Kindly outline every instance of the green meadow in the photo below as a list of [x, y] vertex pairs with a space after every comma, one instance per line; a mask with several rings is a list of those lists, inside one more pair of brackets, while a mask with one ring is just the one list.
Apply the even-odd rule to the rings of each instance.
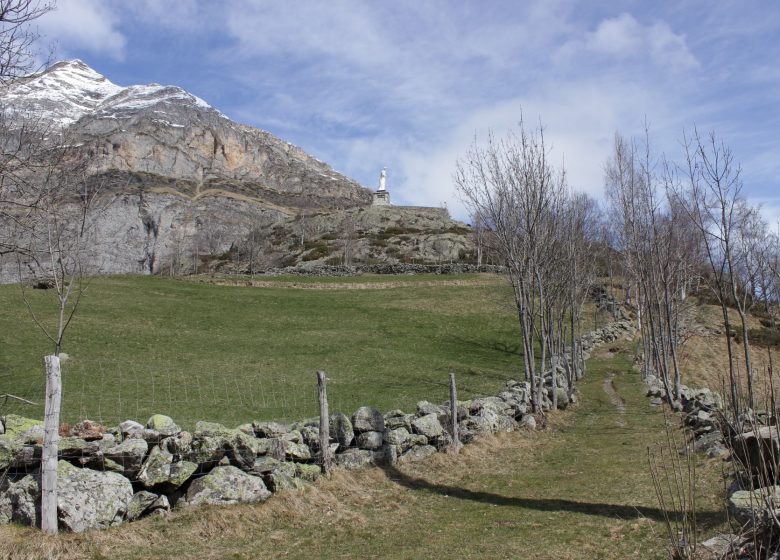
[[[72, 422], [87, 418], [111, 424], [130, 418], [144, 422], [153, 413], [166, 413], [186, 427], [201, 419], [235, 425], [257, 419], [298, 419], [317, 415], [315, 370], [326, 370], [331, 409], [348, 413], [367, 403], [383, 410], [396, 408], [413, 409], [418, 400], [442, 401], [447, 397], [449, 371], [456, 374], [461, 398], [498, 391], [507, 379], [521, 376], [521, 357], [508, 290], [502, 278], [490, 275], [424, 276], [366, 276], [333, 279], [288, 277], [263, 278], [264, 286], [218, 285], [203, 281], [134, 276], [99, 278], [92, 280], [64, 340], [63, 351], [69, 356], [63, 363], [63, 421]], [[17, 286], [0, 286], [0, 394], [8, 393], [33, 401], [35, 405], [0, 399], [0, 412], [42, 417], [44, 387], [43, 358], [53, 347], [31, 320]], [[50, 321], [57, 311], [51, 290], [30, 290], [33, 308]]]

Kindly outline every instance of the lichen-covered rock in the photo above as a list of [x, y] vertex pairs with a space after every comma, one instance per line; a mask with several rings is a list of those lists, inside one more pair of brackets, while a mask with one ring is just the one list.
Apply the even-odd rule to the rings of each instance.
[[218, 463], [226, 455], [226, 451], [224, 447], [224, 439], [221, 437], [196, 436], [193, 440], [189, 450], [182, 455], [183, 459], [197, 464], [204, 468], [208, 468]]
[[292, 430], [287, 433], [280, 436], [279, 439], [285, 442], [299, 443], [303, 443], [303, 437], [300, 430]]
[[444, 409], [441, 406], [433, 404], [427, 401], [421, 401], [417, 403], [417, 412], [418, 416], [425, 416], [431, 414], [441, 415], [445, 413]]
[[425, 436], [428, 438], [436, 438], [445, 433], [436, 413], [432, 413], [416, 419], [412, 422], [413, 429], [417, 433]]
[[13, 506], [10, 497], [7, 492], [7, 485], [0, 483], [0, 525], [11, 522], [13, 513]]
[[350, 449], [345, 452], [335, 455], [335, 463], [339, 466], [346, 469], [351, 470], [359, 469], [371, 464], [373, 459], [372, 453], [367, 450]]
[[398, 458], [398, 463], [413, 462], [421, 461], [437, 452], [436, 448], [430, 445], [425, 445], [421, 446], [414, 446], [404, 453]]
[[780, 486], [771, 486], [752, 490], [741, 490], [731, 493], [728, 498], [728, 507], [729, 511], [737, 521], [744, 525], [762, 519], [764, 516], [768, 506], [775, 510], [780, 509]]
[[321, 474], [321, 470], [320, 466], [311, 464], [302, 464], [298, 463], [300, 464], [296, 464], [296, 469], [295, 476], [303, 480], [310, 482], [314, 482], [319, 478]]
[[173, 436], [181, 432], [181, 428], [169, 417], [161, 414], [155, 414], [147, 420], [146, 428], [158, 432], [162, 438], [163, 437]]
[[60, 459], [67, 459], [92, 458], [99, 454], [101, 450], [99, 445], [93, 441], [89, 441], [76, 437], [64, 437], [59, 439], [58, 448], [58, 454]]
[[[38, 445], [19, 445], [15, 448], [12, 444], [10, 451], [11, 457], [8, 465], [11, 470], [22, 471], [28, 472], [37, 468], [40, 464], [42, 453], [42, 446]], [[0, 451], [0, 455], [4, 455], [3, 451]], [[0, 458], [0, 463], [3, 461]]]
[[284, 462], [268, 456], [261, 456], [256, 459], [251, 470], [252, 474], [265, 475], [277, 470], [282, 469], [289, 468], [291, 476], [295, 473], [295, 464]]
[[[196, 454], [205, 458], [207, 463], [213, 460], [220, 454], [216, 451], [221, 448], [232, 464], [244, 470], [249, 470], [252, 466], [256, 457], [267, 452], [269, 444], [267, 439], [259, 439], [240, 430], [227, 428], [220, 424], [208, 422], [198, 422], [194, 432], [196, 440], [205, 440], [209, 442], [204, 446], [199, 446], [199, 450], [206, 452]], [[194, 440], [191, 448], [195, 447]]]
[[312, 454], [310, 448], [304, 444], [290, 441], [284, 442], [285, 456], [289, 459], [295, 461], [308, 461], [312, 459]]
[[0, 472], [1, 472], [8, 468], [12, 463], [17, 455], [23, 447], [22, 445], [4, 436], [0, 436]]
[[206, 504], [223, 505], [242, 503], [254, 503], [266, 500], [271, 494], [260, 477], [250, 475], [233, 466], [216, 467], [208, 474], [193, 481], [187, 491], [186, 496], [186, 501], [188, 505]]
[[354, 431], [352, 423], [347, 415], [339, 412], [331, 415], [329, 424], [330, 438], [339, 443], [339, 450], [345, 450], [351, 445], [354, 438]]
[[409, 446], [410, 432], [404, 427], [400, 427], [396, 429], [387, 429], [385, 435], [385, 439], [387, 443], [394, 446], [398, 452], [405, 451]]
[[148, 451], [148, 444], [144, 439], [136, 438], [129, 438], [114, 446], [103, 451], [104, 457], [107, 461], [107, 469], [122, 473], [130, 478], [135, 478], [141, 467]]
[[106, 528], [121, 523], [124, 518], [133, 495], [132, 485], [128, 479], [116, 473], [77, 468], [65, 461], [58, 461], [58, 516], [60, 525], [73, 532], [80, 532], [90, 529]]
[[149, 507], [156, 502], [159, 497], [157, 494], [146, 491], [141, 491], [134, 494], [127, 507], [126, 518], [129, 521], [133, 521], [142, 517]]
[[138, 480], [147, 488], [159, 487], [165, 490], [172, 491], [183, 485], [197, 469], [198, 465], [188, 461], [180, 461], [174, 462], [174, 455], [158, 447], [153, 447], [138, 474]]
[[13, 414], [9, 414], [4, 417], [5, 436], [8, 440], [15, 441], [19, 440], [19, 443], [26, 443], [27, 436], [32, 431], [38, 430], [42, 438], [43, 431], [43, 421], [26, 418]]
[[383, 432], [369, 431], [358, 434], [356, 441], [358, 449], [375, 450], [381, 448], [384, 442]]
[[313, 453], [317, 453], [320, 447], [319, 440], [319, 428], [312, 426], [303, 426], [300, 431], [303, 439], [303, 443], [307, 445]]
[[10, 500], [12, 507], [12, 521], [26, 525], [40, 526], [40, 485], [38, 476], [28, 475], [15, 483], [11, 483], [7, 491], [7, 495]]
[[519, 424], [519, 426], [528, 430], [535, 430], [537, 426], [536, 420], [533, 415], [528, 414], [528, 415], [523, 416]]
[[384, 418], [379, 411], [372, 407], [365, 406], [358, 409], [353, 416], [352, 420], [353, 428], [356, 433], [368, 432], [369, 431], [383, 432], [385, 427]]
[[384, 418], [386, 427], [392, 430], [403, 427], [410, 431], [413, 429], [411, 423], [415, 416], [411, 414], [406, 414], [400, 410], [394, 410], [385, 414]]
[[274, 493], [282, 491], [299, 491], [304, 489], [304, 483], [299, 479], [282, 472], [273, 472], [268, 475], [267, 480], [269, 488]]
[[5, 429], [4, 422], [2, 418], [0, 418], [0, 435], [4, 435], [5, 433]]
[[257, 421], [253, 423], [255, 435], [260, 438], [277, 438], [288, 433], [292, 430], [288, 425], [275, 422], [263, 422]]
[[123, 437], [124, 438], [143, 438], [144, 429], [143, 425], [135, 421], [131, 420], [127, 420], [119, 424], [119, 430]]

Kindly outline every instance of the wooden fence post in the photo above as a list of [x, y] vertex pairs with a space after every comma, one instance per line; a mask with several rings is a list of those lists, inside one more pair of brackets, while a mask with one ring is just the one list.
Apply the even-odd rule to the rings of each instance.
[[461, 445], [459, 438], [458, 427], [458, 419], [457, 396], [455, 377], [454, 373], [449, 373], [450, 381], [450, 402], [452, 442], [452, 449], [455, 453], [459, 452]]
[[41, 502], [41, 529], [47, 534], [56, 534], [58, 530], [57, 505], [57, 474], [59, 425], [61, 401], [61, 374], [59, 357], [55, 355], [45, 356], [46, 376], [46, 386], [44, 428], [44, 441], [42, 453]]
[[321, 469], [324, 474], [329, 474], [331, 467], [330, 440], [329, 417], [328, 404], [326, 390], [326, 376], [325, 372], [321, 370], [317, 372], [318, 389], [320, 409], [320, 418], [319, 437], [321, 457]]

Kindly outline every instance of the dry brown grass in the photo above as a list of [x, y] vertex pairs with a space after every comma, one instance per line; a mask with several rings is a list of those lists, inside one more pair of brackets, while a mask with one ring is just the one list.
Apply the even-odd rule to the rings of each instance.
[[[680, 362], [684, 377], [683, 382], [691, 387], [707, 387], [727, 394], [724, 390], [728, 382], [728, 358], [721, 309], [714, 305], [699, 305], [688, 311], [687, 321], [692, 327], [690, 336], [681, 347]], [[751, 350], [751, 358], [754, 375], [754, 387], [760, 397], [765, 397], [769, 391], [768, 385], [769, 379], [767, 374], [769, 362], [767, 349], [752, 345]], [[742, 344], [733, 341], [732, 347], [742, 393], [746, 391], [747, 385], [745, 370], [744, 350]], [[761, 328], [761, 323], [757, 318], [749, 316], [748, 324], [751, 329]], [[733, 325], [739, 325], [739, 318], [735, 310], [730, 310], [729, 318]], [[773, 350], [773, 359], [777, 358]]]

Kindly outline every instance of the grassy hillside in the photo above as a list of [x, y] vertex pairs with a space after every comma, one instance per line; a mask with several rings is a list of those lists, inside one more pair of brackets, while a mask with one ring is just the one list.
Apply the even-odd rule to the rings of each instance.
[[[665, 415], [649, 406], [638, 374], [631, 367], [632, 349], [625, 348], [614, 355], [603, 350], [590, 361], [588, 375], [581, 386], [583, 401], [575, 408], [549, 417], [555, 431], [500, 434], [465, 447], [459, 457], [439, 454], [421, 463], [383, 470], [375, 468], [353, 473], [337, 471], [331, 480], [322, 480], [302, 493], [281, 493], [262, 505], [200, 508], [176, 511], [169, 520], [149, 518], [109, 530], [47, 537], [32, 529], [13, 526], [0, 527], [0, 553], [19, 560], [44, 558], [111, 559], [169, 558], [173, 550], [179, 558], [434, 558], [611, 559], [667, 559], [664, 514], [658, 507], [647, 465], [647, 450], [663, 439]], [[697, 500], [699, 537], [725, 529], [719, 494], [723, 484], [720, 465], [697, 456]], [[617, 408], [604, 388], [606, 376], [613, 377], [614, 388], [625, 406]]]
[[[332, 409], [350, 413], [360, 404], [373, 404], [381, 409], [412, 408], [419, 399], [445, 400], [448, 371], [456, 372], [463, 397], [498, 390], [506, 379], [519, 376], [520, 360], [513, 313], [505, 304], [506, 288], [500, 278], [489, 276], [363, 277], [317, 281], [316, 289], [298, 289], [294, 285], [310, 283], [311, 279], [274, 278], [262, 287], [222, 286], [154, 277], [119, 277], [94, 279], [62, 348], [70, 357], [64, 364], [64, 420], [70, 422], [86, 417], [112, 424], [130, 417], [144, 421], [150, 414], [162, 411], [186, 426], [201, 418], [234, 425], [259, 418], [293, 419], [317, 415], [315, 371], [323, 368], [330, 378], [329, 393]], [[39, 406], [0, 402], [3, 411], [42, 417], [43, 389], [42, 356], [52, 350], [28, 316], [16, 286], [2, 286], [0, 296], [0, 394], [8, 392], [35, 401]], [[53, 310], [49, 291], [30, 291], [37, 309]]]

